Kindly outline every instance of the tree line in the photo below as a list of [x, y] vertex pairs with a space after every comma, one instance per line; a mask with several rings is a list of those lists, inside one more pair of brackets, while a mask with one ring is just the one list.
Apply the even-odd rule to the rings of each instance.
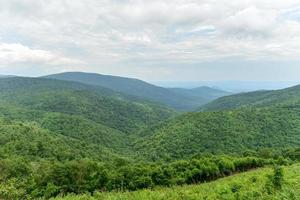
[[36, 162], [31, 162], [22, 158], [6, 159], [0, 160], [0, 199], [15, 199], [21, 198], [25, 199], [42, 197], [45, 198], [50, 198], [58, 195], [90, 193], [102, 191], [131, 191], [140, 189], [151, 188], [158, 186], [165, 186], [167, 187], [176, 185], [193, 184], [210, 181], [222, 177], [230, 175], [237, 172], [241, 172], [271, 164], [287, 164], [287, 159], [260, 158], [251, 156], [241, 157], [224, 156], [210, 156], [185, 160], [180, 160], [167, 163], [132, 163], [122, 159], [118, 159], [111, 163], [107, 163], [84, 159], [60, 162], [47, 160]]

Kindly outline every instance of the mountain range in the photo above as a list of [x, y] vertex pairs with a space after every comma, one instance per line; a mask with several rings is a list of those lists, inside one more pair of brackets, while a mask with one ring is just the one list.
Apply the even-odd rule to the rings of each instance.
[[122, 93], [139, 97], [155, 102], [161, 103], [167, 105], [172, 108], [178, 111], [192, 111], [205, 104], [220, 97], [231, 94], [229, 92], [207, 87], [200, 87], [192, 89], [174, 88], [165, 88], [153, 85], [144, 81], [136, 79], [113, 76], [97, 74], [93, 73], [71, 72], [64, 73], [56, 74], [45, 76], [43, 78], [55, 79], [59, 80], [72, 81], [80, 82], [86, 84], [100, 86]]
[[143, 156], [154, 160], [167, 159], [178, 159], [187, 157], [191, 155], [207, 153], [219, 154], [220, 153], [240, 153], [249, 150], [257, 151], [264, 148], [274, 148], [278, 149], [283, 148], [296, 147], [300, 147], [300, 86], [296, 86], [280, 90], [260, 91], [244, 93], [222, 97], [203, 106], [198, 110], [201, 112], [194, 112], [181, 115], [173, 119], [144, 131], [141, 138], [135, 142], [135, 146], [136, 150], [142, 152]]
[[236, 172], [240, 169], [250, 169], [262, 166], [266, 163], [275, 163], [275, 158], [284, 163], [288, 159], [300, 159], [300, 85], [280, 90], [260, 91], [230, 95], [223, 91], [205, 87], [190, 89], [158, 87], [139, 80], [74, 72], [37, 78], [21, 77], [0, 78], [0, 169], [5, 173], [0, 173], [0, 198], [19, 199], [12, 196], [15, 192], [19, 194], [30, 194], [30, 197], [54, 197], [60, 194], [93, 192], [97, 190], [131, 190], [161, 186], [188, 184], [212, 180]]
[[299, 97], [300, 95], [300, 86], [299, 85], [291, 87], [285, 89], [277, 90], [264, 90], [252, 92], [236, 94], [225, 97], [220, 98], [205, 105], [200, 108], [200, 110], [205, 111], [224, 110], [228, 110], [247, 107], [263, 107], [273, 105], [279, 105], [283, 106], [285, 105], [290, 106], [295, 105], [295, 106], [299, 105], [300, 101]]

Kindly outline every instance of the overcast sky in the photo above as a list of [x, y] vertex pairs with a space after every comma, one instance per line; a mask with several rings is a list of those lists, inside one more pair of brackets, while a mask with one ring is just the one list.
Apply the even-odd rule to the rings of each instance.
[[300, 80], [300, 0], [294, 0], [122, 0], [0, 0], [0, 74], [13, 74], [31, 76], [35, 76], [66, 71], [83, 71], [134, 77], [150, 81], [162, 80], [167, 81], [238, 80], [271, 80], [275, 81], [284, 80]]

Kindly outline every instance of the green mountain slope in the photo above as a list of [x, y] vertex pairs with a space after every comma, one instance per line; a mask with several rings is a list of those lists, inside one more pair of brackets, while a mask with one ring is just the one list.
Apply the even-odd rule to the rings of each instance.
[[42, 159], [63, 161], [84, 158], [92, 158], [96, 160], [108, 161], [118, 157], [108, 149], [104, 148], [99, 148], [98, 146], [90, 144], [86, 142], [61, 135], [42, 128], [36, 124], [27, 122], [27, 123], [9, 120], [0, 118], [0, 123], [0, 159], [6, 159], [19, 158], [28, 159], [32, 161], [37, 161]]
[[295, 87], [285, 88], [287, 89], [268, 91], [258, 91], [254, 92], [244, 93], [233, 95], [222, 97], [199, 108], [204, 111], [224, 110], [228, 110], [243, 107], [250, 107], [248, 106], [257, 107], [262, 107], [276, 104], [281, 105], [298, 105], [300, 101], [300, 86], [293, 86]]
[[213, 153], [217, 154], [224, 153], [235, 153], [240, 154], [249, 150], [258, 150], [264, 148], [275, 148], [300, 147], [300, 108], [274, 107], [270, 108], [256, 109], [243, 109], [231, 111], [205, 112], [193, 113], [185, 114], [151, 129], [147, 131], [143, 138], [136, 141], [135, 148], [141, 155], [153, 160], [186, 158], [196, 154], [209, 153]]
[[[175, 117], [176, 113], [165, 106], [99, 86], [88, 85], [76, 82], [41, 78], [30, 78], [14, 77], [0, 80], [0, 172], [0, 196], [4, 199], [18, 199], [27, 195], [34, 197], [54, 197], [60, 194], [80, 194], [97, 191], [132, 190], [147, 188], [195, 183], [213, 180], [238, 172], [272, 163], [288, 163], [288, 159], [276, 159], [281, 156], [291, 159], [298, 156], [298, 149], [293, 155], [293, 148], [300, 148], [300, 108], [295, 88], [284, 90], [284, 95], [268, 96], [272, 100], [262, 104], [256, 108], [249, 106], [227, 111], [188, 113]], [[260, 151], [265, 148], [271, 148], [277, 151], [266, 159], [255, 157], [255, 153], [249, 151]], [[216, 156], [202, 155], [207, 153], [220, 154], [242, 154], [247, 151], [250, 157], [237, 158], [221, 155]], [[199, 99], [202, 91], [208, 88], [199, 88], [189, 94]], [[189, 93], [190, 91], [177, 90], [178, 93]], [[292, 149], [282, 153], [281, 149]], [[171, 163], [163, 161], [177, 160]]]
[[[83, 152], [87, 149], [91, 148], [88, 153], [93, 152], [101, 157], [102, 151], [108, 151], [112, 154], [116, 154], [128, 157], [134, 153], [131, 151], [130, 144], [136, 133], [147, 127], [167, 119], [175, 114], [172, 110], [158, 104], [150, 103], [146, 101], [136, 100], [132, 97], [115, 92], [105, 88], [64, 81], [32, 78], [14, 78], [0, 79], [0, 119], [9, 120], [34, 125], [48, 132], [47, 136], [35, 135], [40, 141], [44, 137], [46, 141], [53, 141], [47, 138], [50, 132], [69, 141], [81, 141], [83, 146], [77, 145], [76, 149]], [[12, 144], [19, 143], [21, 147], [26, 145], [22, 137], [18, 137]], [[69, 147], [62, 143], [62, 155], [67, 152]], [[51, 145], [50, 150], [57, 151], [56, 147]], [[75, 152], [73, 158], [82, 158], [82, 156], [77, 156]], [[88, 157], [94, 159], [95, 155], [87, 156]], [[5, 135], [3, 139], [9, 136]], [[34, 137], [33, 133], [30, 137]], [[56, 152], [58, 156], [60, 152]]]
[[71, 139], [77, 139], [85, 142], [89, 144], [97, 145], [97, 149], [106, 148], [116, 152], [128, 152], [124, 150], [126, 150], [129, 143], [128, 136], [127, 134], [95, 122], [78, 115], [72, 115], [55, 112], [48, 112], [37, 110], [32, 110], [5, 103], [0, 103], [0, 117], [4, 119], [9, 120], [17, 121], [23, 123], [28, 123], [33, 124], [54, 133], [62, 135], [67, 137]]
[[55, 112], [72, 115], [78, 115], [95, 122], [123, 132], [130, 133], [140, 130], [150, 125], [160, 121], [166, 119], [174, 114], [173, 111], [161, 105], [138, 100], [134, 100], [134, 97], [129, 97], [105, 88], [86, 85], [79, 83], [46, 79], [30, 78], [8, 78], [6, 79], [0, 79], [0, 97], [2, 101], [7, 102], [16, 106], [23, 107], [29, 109], [50, 112]]
[[190, 90], [184, 89], [170, 89], [159, 87], [137, 79], [128, 78], [113, 76], [104, 75], [91, 73], [73, 72], [67, 72], [65, 73], [57, 74], [46, 76], [44, 77], [47, 78], [62, 80], [74, 81], [92, 85], [96, 85], [111, 89], [115, 91], [121, 92], [127, 94], [136, 96], [150, 100], [156, 102], [162, 103], [180, 111], [186, 111], [193, 110], [202, 105], [221, 96], [227, 95], [227, 92], [218, 91], [214, 89], [208, 88], [199, 88]]

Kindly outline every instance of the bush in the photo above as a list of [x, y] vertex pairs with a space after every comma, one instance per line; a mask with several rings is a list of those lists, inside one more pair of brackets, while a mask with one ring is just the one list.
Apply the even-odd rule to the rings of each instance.
[[[227, 156], [212, 156], [196, 159], [175, 161], [170, 163], [122, 163], [121, 165], [105, 164], [87, 159], [61, 162], [55, 161], [43, 161], [31, 163], [11, 160], [0, 160], [0, 169], [6, 176], [2, 176], [2, 180], [9, 180], [18, 179], [25, 183], [21, 188], [35, 198], [43, 197], [48, 198], [56, 196], [60, 194], [67, 194], [72, 193], [76, 194], [89, 193], [93, 193], [96, 191], [110, 191], [114, 190], [123, 191], [131, 191], [141, 189], [152, 188], [156, 186], [168, 186], [188, 184], [195, 184], [201, 182], [205, 182], [229, 175], [235, 172], [243, 171], [259, 167], [269, 163], [270, 161], [254, 157], [245, 157], [239, 158]], [[270, 181], [270, 186], [280, 189], [282, 184], [282, 169], [277, 167], [274, 172]], [[239, 186], [232, 186], [232, 192], [237, 192], [239, 190]], [[11, 188], [18, 189], [17, 184], [12, 184]], [[10, 189], [6, 187], [5, 191]]]
[[273, 170], [273, 174], [272, 181], [273, 184], [275, 189], [280, 189], [282, 188], [283, 178], [283, 171], [282, 167], [278, 166], [275, 166]]

